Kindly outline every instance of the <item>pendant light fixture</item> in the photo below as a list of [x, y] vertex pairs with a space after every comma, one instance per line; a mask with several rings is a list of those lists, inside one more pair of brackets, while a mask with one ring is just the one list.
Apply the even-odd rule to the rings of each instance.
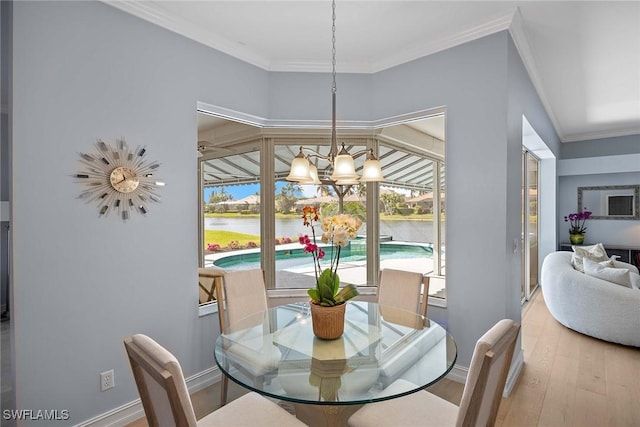
[[[336, 95], [337, 91], [336, 80], [336, 44], [335, 29], [336, 13], [335, 0], [332, 0], [332, 7], [332, 122], [331, 143], [329, 153], [324, 155], [314, 150], [301, 146], [299, 152], [292, 161], [289, 174], [285, 179], [303, 184], [320, 184], [324, 183], [336, 186], [348, 186], [355, 185], [361, 182], [371, 182], [384, 180], [379, 160], [375, 157], [373, 149], [367, 149], [356, 152], [352, 155], [347, 152], [344, 142], [338, 152], [336, 126]], [[316, 166], [310, 160], [313, 156], [331, 163], [333, 171], [329, 179], [320, 180]], [[361, 178], [356, 174], [354, 159], [366, 154], [366, 159], [363, 166]]]

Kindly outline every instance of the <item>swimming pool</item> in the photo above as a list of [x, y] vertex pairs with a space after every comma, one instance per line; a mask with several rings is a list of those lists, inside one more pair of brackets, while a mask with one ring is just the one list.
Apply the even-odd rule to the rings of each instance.
[[[389, 242], [380, 242], [380, 260], [423, 258], [433, 258], [432, 244], [423, 243]], [[212, 262], [214, 266], [229, 270], [261, 268], [260, 249], [255, 249], [238, 253], [231, 252], [217, 255]], [[302, 246], [292, 245], [283, 245], [283, 248], [276, 248], [276, 270], [282, 270], [300, 267], [306, 265], [312, 266], [312, 257], [307, 253], [303, 252]], [[341, 250], [340, 264], [366, 261], [366, 242], [362, 240], [354, 240]]]

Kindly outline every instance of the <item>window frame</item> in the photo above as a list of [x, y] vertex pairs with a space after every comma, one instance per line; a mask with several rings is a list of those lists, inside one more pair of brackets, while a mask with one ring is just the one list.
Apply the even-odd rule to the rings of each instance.
[[[219, 114], [214, 111], [220, 107], [205, 106], [199, 103], [198, 112], [246, 124], [260, 128], [262, 137], [249, 141], [234, 144], [232, 148], [238, 149], [238, 153], [251, 151], [250, 146], [257, 146], [261, 158], [260, 179], [261, 188], [260, 195], [261, 210], [260, 221], [260, 235], [263, 242], [273, 242], [275, 238], [275, 155], [276, 145], [300, 146], [300, 133], [311, 134], [315, 131], [322, 141], [329, 130], [320, 128], [312, 130], [282, 126], [267, 126], [269, 120], [244, 119], [227, 114]], [[366, 185], [366, 234], [374, 238], [367, 238], [367, 285], [359, 288], [363, 297], [374, 296], [377, 291], [377, 283], [380, 264], [380, 214], [377, 207], [380, 191], [380, 184]], [[377, 136], [382, 128], [439, 115], [446, 116], [445, 108], [441, 108], [408, 115], [403, 118], [396, 117], [392, 120], [383, 120], [370, 127], [368, 133], [361, 128], [342, 131], [340, 136], [351, 140], [357, 134], [366, 141], [365, 148], [372, 148], [377, 157], [381, 144], [391, 144]], [[263, 244], [261, 248], [261, 266], [264, 272], [268, 295], [274, 298], [297, 298], [306, 297], [306, 289], [275, 288], [275, 245]], [[198, 245], [198, 264], [201, 268], [204, 264], [204, 185], [202, 168], [203, 162], [215, 157], [198, 157], [197, 161], [198, 181]], [[430, 156], [405, 144], [398, 144], [402, 150], [412, 154], [427, 158], [433, 162], [434, 182], [433, 186], [434, 200], [433, 210], [440, 213], [441, 166], [445, 164], [445, 158], [440, 159]], [[441, 218], [439, 214], [434, 216], [434, 274], [445, 280], [442, 258]], [[215, 313], [217, 309], [217, 301], [200, 307], [200, 316]], [[430, 297], [428, 303], [435, 306], [446, 307], [446, 298]]]

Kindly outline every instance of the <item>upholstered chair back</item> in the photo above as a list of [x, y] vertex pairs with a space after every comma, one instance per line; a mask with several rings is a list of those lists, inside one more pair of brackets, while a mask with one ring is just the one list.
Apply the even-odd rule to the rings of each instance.
[[508, 372], [513, 354], [520, 325], [516, 324], [510, 319], [503, 319], [498, 322], [477, 341], [472, 358], [467, 377], [456, 424], [458, 427], [467, 426], [485, 426], [494, 425], [504, 389]]
[[382, 305], [394, 307], [406, 311], [420, 314], [426, 317], [429, 282], [429, 278], [420, 273], [393, 269], [384, 269], [380, 272], [378, 290], [378, 303]]
[[137, 334], [127, 338], [124, 342], [136, 383], [147, 419], [149, 427], [167, 427], [182, 426], [195, 427], [197, 423], [181, 367], [177, 359], [168, 351], [146, 335]]

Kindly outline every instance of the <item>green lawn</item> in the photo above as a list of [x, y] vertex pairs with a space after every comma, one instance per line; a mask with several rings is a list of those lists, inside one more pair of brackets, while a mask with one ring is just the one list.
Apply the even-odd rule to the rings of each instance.
[[204, 243], [205, 251], [207, 248], [208, 244], [217, 244], [224, 248], [232, 241], [236, 240], [241, 247], [247, 247], [250, 241], [254, 242], [258, 247], [260, 244], [260, 236], [243, 233], [239, 233], [230, 231], [218, 230], [205, 230]]
[[[218, 244], [222, 248], [227, 247], [230, 242], [236, 240], [241, 248], [247, 248], [250, 241], [259, 246], [261, 241], [259, 235], [255, 235], [222, 230], [205, 230], [204, 239], [204, 247], [206, 251], [209, 244]], [[224, 213], [205, 213], [204, 217], [230, 217], [234, 218], [239, 217], [247, 218], [256, 217], [254, 218], [260, 217], [260, 213], [252, 214], [239, 214], [236, 212], [228, 212]], [[294, 219], [301, 218], [300, 214], [294, 213], [288, 214], [276, 213], [276, 218], [292, 218]], [[297, 236], [277, 236], [280, 240], [284, 237], [288, 237], [297, 241]]]

